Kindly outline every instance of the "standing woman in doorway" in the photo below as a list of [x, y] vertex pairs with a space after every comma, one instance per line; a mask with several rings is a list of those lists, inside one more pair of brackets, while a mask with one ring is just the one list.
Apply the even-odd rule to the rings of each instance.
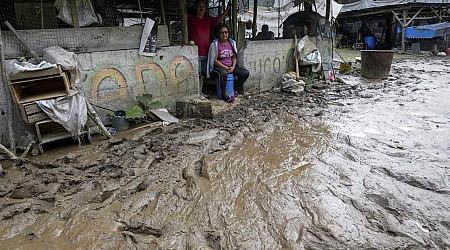
[[[188, 35], [189, 41], [191, 41], [198, 46], [199, 70], [199, 76], [205, 76], [206, 74], [207, 63], [208, 47], [210, 43], [210, 30], [218, 24], [224, 20], [231, 7], [229, 3], [224, 12], [217, 17], [212, 17], [207, 14], [207, 4], [205, 0], [195, 0], [195, 14], [191, 14], [187, 16], [188, 31]], [[202, 87], [203, 80], [200, 80], [199, 93], [200, 95], [207, 96], [203, 93]]]
[[[229, 28], [226, 24], [221, 24], [218, 29], [218, 38], [213, 41], [209, 47], [207, 77], [216, 77], [219, 81], [219, 85], [221, 89], [222, 97], [224, 100], [230, 103], [234, 101], [238, 94], [237, 90], [243, 87], [244, 82], [249, 78], [249, 71], [246, 69], [237, 65], [237, 51], [236, 42], [229, 37], [230, 33]], [[234, 93], [226, 93], [227, 73], [233, 73], [234, 77], [237, 77], [234, 87]]]

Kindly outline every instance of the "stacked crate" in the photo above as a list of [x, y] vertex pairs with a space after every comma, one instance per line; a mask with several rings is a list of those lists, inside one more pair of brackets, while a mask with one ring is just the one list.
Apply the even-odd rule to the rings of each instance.
[[23, 119], [29, 124], [33, 124], [39, 121], [45, 120], [50, 118], [39, 108], [35, 101], [48, 99], [65, 96], [69, 93], [70, 85], [66, 72], [63, 71], [59, 65], [57, 68], [53, 68], [42, 70], [21, 72], [10, 76], [10, 84], [13, 97], [19, 108]]
[[66, 73], [59, 67], [42, 70], [21, 72], [10, 76], [10, 86], [13, 97], [20, 110], [22, 117], [26, 123], [35, 125], [39, 148], [42, 154], [43, 153], [42, 144], [57, 140], [71, 137], [72, 135], [59, 124], [52, 121], [44, 111], [37, 105], [36, 101], [65, 96], [69, 94], [70, 87], [70, 82]]

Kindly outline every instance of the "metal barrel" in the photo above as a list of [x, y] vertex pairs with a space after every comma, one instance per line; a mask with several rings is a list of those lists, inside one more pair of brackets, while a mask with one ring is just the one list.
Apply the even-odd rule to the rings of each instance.
[[112, 122], [112, 127], [119, 131], [120, 130], [125, 130], [129, 128], [129, 125], [127, 120], [126, 119], [126, 112], [123, 110], [119, 110], [114, 112], [113, 111]]
[[390, 50], [361, 50], [361, 74], [363, 77], [377, 79], [383, 79], [388, 78], [390, 72], [390, 68], [392, 63], [394, 51]]

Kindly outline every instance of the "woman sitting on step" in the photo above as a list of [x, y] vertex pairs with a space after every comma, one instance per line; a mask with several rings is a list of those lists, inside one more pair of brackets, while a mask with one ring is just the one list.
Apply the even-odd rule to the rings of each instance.
[[[243, 87], [244, 82], [249, 78], [249, 71], [246, 69], [236, 64], [237, 60], [237, 52], [236, 43], [233, 39], [229, 38], [230, 33], [229, 28], [226, 24], [221, 24], [218, 29], [218, 37], [211, 44], [209, 48], [208, 58], [207, 73], [208, 78], [211, 76], [218, 79], [222, 95], [222, 99], [230, 103], [234, 102], [235, 98], [238, 94], [237, 90]], [[234, 86], [234, 93], [227, 93], [226, 89], [227, 77], [228, 73], [233, 73], [237, 79]]]

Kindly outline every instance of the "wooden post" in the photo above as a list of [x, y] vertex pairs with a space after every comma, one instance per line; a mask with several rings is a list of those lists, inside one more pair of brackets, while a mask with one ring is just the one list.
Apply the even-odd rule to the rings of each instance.
[[258, 0], [254, 0], [253, 12], [253, 16], [252, 31], [252, 38], [253, 40], [256, 36], [257, 30], [257, 12]]
[[186, 0], [179, 0], [180, 13], [181, 17], [181, 22], [182, 40], [182, 45], [184, 45], [188, 44], [188, 38], [187, 19], [187, 9]]
[[71, 4], [71, 11], [72, 23], [74, 27], [75, 28], [79, 28], [78, 10], [76, 3], [76, 0], [69, 0]]
[[233, 0], [232, 3], [232, 18], [233, 34], [234, 39], [238, 40], [237, 39], [238, 34], [237, 21], [237, 12], [238, 2], [237, 0]]
[[[331, 0], [326, 0], [326, 11], [325, 16], [326, 14], [325, 20], [329, 22], [330, 21], [331, 9]], [[317, 12], [317, 9], [316, 10]]]
[[162, 15], [163, 23], [163, 25], [166, 25], [166, 18], [165, 13], [163, 0], [160, 1]]
[[5, 59], [1, 29], [0, 31], [0, 63], [1, 79], [3, 83], [5, 91], [6, 96], [5, 97], [8, 107], [8, 123], [7, 121], [8, 126], [8, 130], [10, 147], [13, 151], [14, 154], [15, 152], [15, 136], [13, 127], [14, 115], [13, 108], [13, 104], [11, 96], [11, 91], [10, 89], [8, 76], [6, 72]]
[[40, 4], [41, 24], [41, 29], [44, 29], [44, 13], [43, 0], [41, 0]]
[[403, 52], [406, 52], [406, 30], [407, 24], [406, 26], [407, 20], [407, 10], [405, 9], [403, 9], [402, 17], [403, 21], [402, 26], [402, 41], [401, 48]]
[[300, 79], [299, 78], [299, 72], [298, 57], [297, 46], [296, 48], [297, 44], [297, 34], [294, 34], [294, 54], [296, 70], [296, 80]]

